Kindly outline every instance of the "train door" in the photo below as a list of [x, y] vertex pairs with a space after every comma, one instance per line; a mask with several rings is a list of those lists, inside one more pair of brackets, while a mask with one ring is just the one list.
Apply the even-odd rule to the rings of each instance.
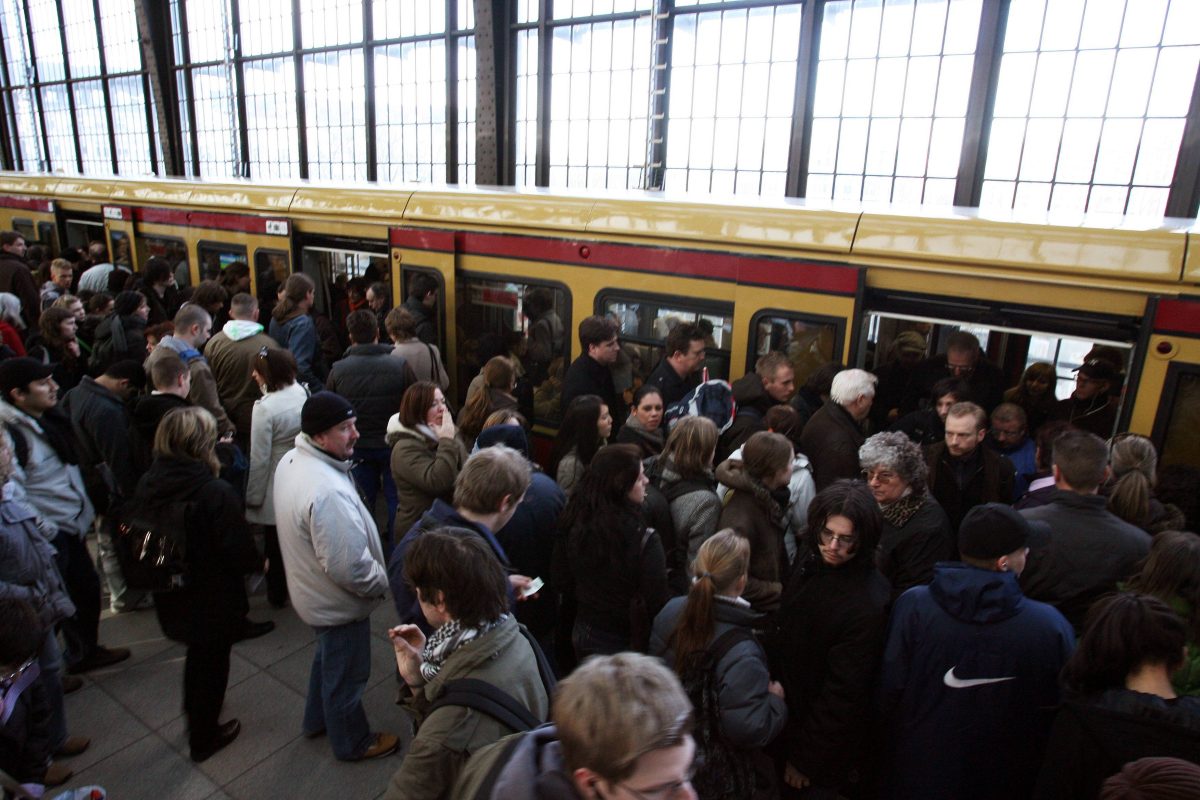
[[106, 238], [103, 218], [101, 214], [65, 209], [60, 208], [58, 215], [58, 228], [64, 248], [73, 248], [86, 255], [89, 246], [94, 242], [105, 242]]
[[115, 206], [107, 205], [102, 207], [102, 212], [110, 262], [132, 270], [140, 268], [142, 261], [138, 256], [138, 245], [134, 235], [135, 229], [134, 208], [127, 206]]
[[[957, 378], [968, 387], [971, 400], [990, 410], [1000, 403], [1008, 390], [1020, 391], [1023, 377], [1030, 379], [1019, 403], [1029, 411], [1027, 433], [1032, 437], [1040, 423], [1058, 418], [1107, 438], [1127, 425], [1136, 391], [1139, 366], [1137, 351], [1143, 319], [1066, 309], [1020, 306], [999, 301], [950, 301], [943, 297], [876, 291], [867, 293], [867, 311], [862, 318], [857, 363], [881, 376], [871, 417], [872, 430], [879, 431], [897, 423], [904, 415], [931, 407], [932, 377]], [[947, 345], [971, 341], [962, 334], [972, 335], [982, 349], [982, 362], [953, 367], [935, 364], [934, 359], [946, 360]], [[1092, 379], [1093, 368], [1080, 371], [1085, 362], [1095, 367], [1095, 374], [1110, 376], [1108, 380]], [[1047, 380], [1034, 382], [1035, 375]]]
[[1162, 299], [1155, 304], [1152, 333], [1149, 339], [1137, 402], [1134, 408], [1132, 429], [1150, 433], [1159, 454], [1160, 482], [1166, 470], [1200, 469], [1200, 328], [1200, 300]]
[[349, 344], [345, 334], [344, 318], [350, 307], [352, 292], [356, 298], [359, 290], [365, 295], [366, 288], [374, 282], [390, 282], [387, 242], [381, 239], [346, 238], [314, 235], [302, 237], [298, 243], [299, 254], [298, 259], [299, 270], [314, 281], [314, 307], [333, 321], [343, 348]]
[[[447, 331], [455, 330], [454, 310], [456, 306], [454, 274], [454, 234], [449, 232], [397, 227], [389, 230], [391, 253], [392, 299], [393, 307], [403, 305], [417, 283], [423, 288], [436, 287], [436, 294], [430, 312], [434, 315], [437, 334], [437, 345], [447, 367], [458, 363], [457, 343], [447, 338]], [[451, 396], [455, 397], [459, 382], [456, 369], [447, 369], [451, 382]]]

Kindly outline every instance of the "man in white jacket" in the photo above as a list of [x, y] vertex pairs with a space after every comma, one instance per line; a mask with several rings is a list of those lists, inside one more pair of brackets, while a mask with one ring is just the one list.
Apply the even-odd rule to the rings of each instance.
[[351, 761], [391, 755], [398, 747], [397, 735], [371, 732], [361, 700], [370, 672], [370, 613], [385, 596], [388, 586], [381, 545], [373, 517], [360, 498], [350, 475], [351, 460], [358, 437], [355, 410], [345, 399], [331, 392], [319, 392], [306, 400], [301, 413], [301, 432], [296, 438], [296, 446], [283, 457], [276, 470], [273, 493], [279, 541], [292, 604], [302, 620], [313, 627], [317, 640], [302, 727], [306, 736], [315, 737], [327, 732], [336, 758]]

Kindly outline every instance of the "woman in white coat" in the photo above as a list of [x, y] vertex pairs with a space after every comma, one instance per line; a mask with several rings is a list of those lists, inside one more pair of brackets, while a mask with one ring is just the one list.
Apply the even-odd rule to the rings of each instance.
[[266, 576], [268, 599], [272, 606], [280, 608], [286, 604], [288, 592], [278, 540], [273, 499], [273, 485], [276, 468], [283, 456], [294, 447], [296, 437], [301, 431], [301, 409], [308, 395], [303, 385], [296, 381], [297, 368], [295, 360], [288, 350], [263, 346], [253, 361], [252, 374], [264, 396], [256, 401], [252, 413], [248, 477], [246, 491], [246, 517], [248, 521], [263, 525], [265, 552], [268, 564]]

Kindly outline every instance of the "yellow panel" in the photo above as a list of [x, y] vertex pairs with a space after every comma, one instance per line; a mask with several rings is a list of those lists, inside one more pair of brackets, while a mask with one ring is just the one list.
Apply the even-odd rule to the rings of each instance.
[[103, 203], [108, 201], [114, 191], [114, 182], [110, 180], [99, 180], [80, 177], [65, 177], [55, 176], [54, 183], [52, 188], [55, 195], [59, 197], [76, 200], [90, 200], [97, 203]]
[[[1148, 436], [1152, 430], [1160, 403], [1169, 365], [1174, 362], [1200, 365], [1200, 340], [1177, 335], [1155, 335], [1151, 336], [1144, 360], [1136, 400], [1130, 422], [1130, 430]], [[1157, 348], [1162, 341], [1172, 345], [1170, 352], [1165, 355], [1158, 353]]]
[[386, 219], [374, 224], [344, 221], [338, 218], [331, 218], [305, 214], [297, 216], [293, 214], [290, 218], [295, 232], [300, 234], [336, 236], [342, 238], [355, 238], [388, 241], [388, 227]]
[[1200, 284], [1200, 224], [1188, 232], [1187, 256], [1182, 277], [1184, 282]]
[[393, 307], [399, 307], [403, 301], [401, 294], [403, 288], [400, 273], [401, 266], [419, 267], [437, 270], [441, 275], [444, 287], [441, 292], [445, 313], [445, 329], [448, 334], [445, 351], [442, 355], [451, 384], [451, 396], [458, 396], [458, 369], [449, 367], [458, 363], [457, 348], [458, 338], [454, 333], [457, 329], [457, 308], [454, 253], [416, 249], [391, 247], [392, 262]]
[[129, 180], [113, 184], [110, 199], [115, 204], [129, 204], [154, 206], [169, 205], [188, 205], [195, 184], [183, 181], [137, 181]]
[[38, 176], [19, 173], [7, 172], [0, 174], [0, 194], [7, 195], [34, 195], [53, 194], [53, 186], [56, 176]]
[[905, 216], [863, 213], [852, 253], [862, 256], [907, 257], [920, 262], [951, 262], [961, 265], [979, 265], [1086, 275], [1091, 279], [1101, 276], [1159, 282], [1178, 282], [1182, 271], [1187, 238], [1178, 230], [1167, 227], [1135, 227], [1117, 228], [1023, 224], [1017, 222], [974, 219], [966, 215], [951, 218]]
[[213, 184], [209, 183], [194, 184], [189, 201], [192, 206], [216, 207], [236, 213], [263, 212], [277, 214], [283, 214], [288, 211], [297, 192], [295, 187], [277, 187], [257, 185], [248, 183]]
[[849, 253], [854, 240], [859, 213], [807, 207], [803, 201], [793, 201], [765, 207], [733, 202], [721, 205], [705, 205], [692, 202], [660, 200], [606, 200], [596, 202], [587, 232], [659, 237], [711, 242], [748, 244], [757, 247], [781, 247], [830, 252]]
[[844, 363], [849, 363], [850, 343], [854, 330], [852, 322], [855, 304], [854, 298], [850, 297], [739, 285], [736, 289], [736, 301], [732, 344], [730, 374], [733, 380], [753, 369], [753, 364], [746, 363], [747, 343], [744, 337], [751, 335], [751, 321], [759, 311], [766, 308], [845, 319], [845, 330], [843, 352], [836, 355]]
[[398, 223], [403, 216], [411, 195], [411, 191], [392, 191], [377, 189], [347, 188], [322, 188], [304, 187], [297, 191], [291, 205], [291, 211], [316, 215], [333, 215], [339, 218], [354, 217], [384, 218]]
[[1045, 307], [1061, 307], [1102, 313], [1141, 317], [1144, 312], [1147, 293], [1162, 293], [1162, 287], [1151, 284], [1121, 284], [1115, 281], [1093, 280], [1083, 287], [1078, 280], [1062, 276], [1053, 281], [1053, 276], [1032, 278], [1027, 275], [999, 272], [984, 276], [969, 275], [961, 269], [946, 265], [929, 266], [920, 269], [900, 267], [891, 264], [880, 266], [867, 263], [867, 287], [872, 288], [945, 296], [956, 299], [973, 299], [1008, 302]]
[[418, 192], [414, 194], [404, 216], [406, 222], [422, 221], [435, 222], [445, 225], [482, 225], [526, 229], [557, 230], [568, 229], [583, 234], [594, 200], [567, 196], [546, 191], [517, 190], [506, 191], [489, 188], [486, 192]]

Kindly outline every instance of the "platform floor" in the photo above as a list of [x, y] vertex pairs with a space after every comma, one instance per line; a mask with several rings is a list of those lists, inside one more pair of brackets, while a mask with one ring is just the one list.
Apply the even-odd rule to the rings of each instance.
[[[265, 636], [235, 645], [222, 720], [237, 717], [243, 724], [238, 740], [202, 764], [193, 764], [189, 757], [181, 706], [185, 647], [163, 638], [153, 609], [117, 615], [105, 612], [100, 625], [100, 640], [105, 645], [130, 647], [132, 658], [120, 664], [84, 675], [84, 687], [65, 698], [69, 732], [91, 737], [91, 747], [79, 756], [65, 760], [76, 772], [65, 788], [93, 785], [105, 786], [112, 800], [197, 800], [227, 798], [243, 800], [300, 796], [314, 800], [368, 800], [382, 796], [404, 753], [356, 764], [336, 761], [325, 738], [310, 740], [301, 736], [301, 718], [315, 640], [312, 632], [291, 609], [273, 610], [261, 594], [251, 598], [251, 619], [273, 619], [277, 628]], [[372, 616], [372, 672], [364, 702], [373, 729], [398, 733], [407, 745], [411, 725], [408, 717], [396, 704], [395, 660], [385, 630], [396, 622], [390, 601], [380, 605]]]

